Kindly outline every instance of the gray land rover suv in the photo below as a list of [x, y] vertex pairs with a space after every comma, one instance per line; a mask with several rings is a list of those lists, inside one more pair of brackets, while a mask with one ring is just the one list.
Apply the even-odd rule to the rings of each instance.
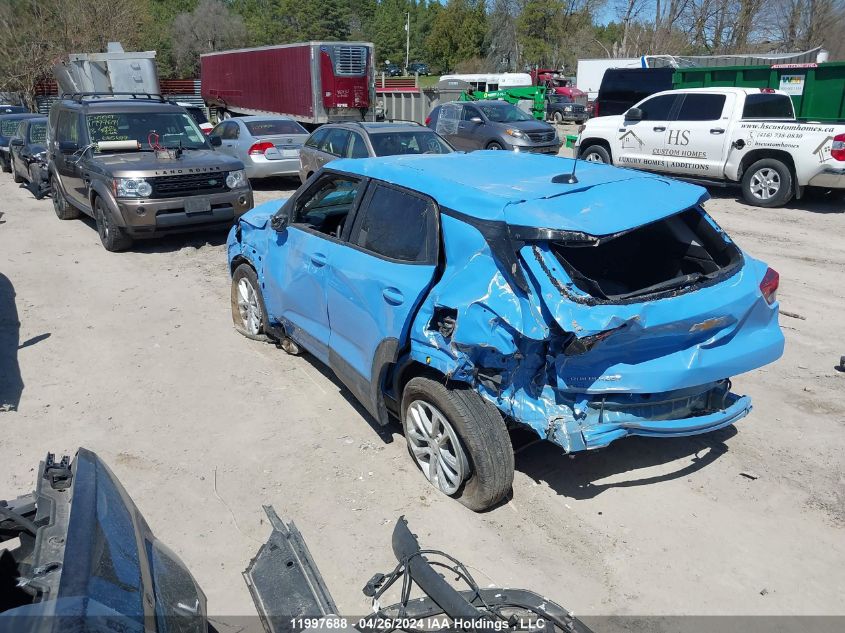
[[55, 212], [60, 219], [76, 219], [82, 212], [94, 218], [103, 246], [110, 251], [125, 250], [137, 239], [172, 233], [227, 226], [253, 206], [253, 196], [242, 162], [216, 151], [185, 108], [167, 102], [158, 95], [85, 94], [65, 95], [50, 108], [48, 130], [49, 178]]

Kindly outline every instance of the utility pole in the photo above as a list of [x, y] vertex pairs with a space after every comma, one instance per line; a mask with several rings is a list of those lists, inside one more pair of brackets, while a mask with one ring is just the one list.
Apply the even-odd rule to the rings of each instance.
[[405, 27], [406, 33], [406, 53], [404, 70], [407, 73], [409, 62], [409, 53], [410, 31], [410, 12], [406, 12], [406, 23]]

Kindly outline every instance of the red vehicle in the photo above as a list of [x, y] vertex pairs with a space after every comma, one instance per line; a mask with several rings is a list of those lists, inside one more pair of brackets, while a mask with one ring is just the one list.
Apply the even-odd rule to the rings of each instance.
[[574, 103], [580, 104], [586, 107], [588, 102], [588, 94], [575, 87], [569, 79], [565, 78], [563, 71], [551, 69], [542, 69], [538, 68], [531, 71], [531, 75], [534, 85], [543, 85], [547, 87], [548, 92], [560, 95], [564, 95], [570, 97]]
[[210, 53], [201, 56], [201, 94], [206, 103], [223, 111], [223, 116], [272, 114], [287, 116], [304, 123], [319, 124], [330, 122], [364, 120], [368, 111], [374, 103], [374, 44], [358, 42], [308, 42]]

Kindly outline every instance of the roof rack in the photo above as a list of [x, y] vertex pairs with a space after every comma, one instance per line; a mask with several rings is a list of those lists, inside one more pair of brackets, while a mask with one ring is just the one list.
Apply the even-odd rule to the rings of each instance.
[[426, 127], [421, 123], [417, 121], [412, 120], [398, 119], [387, 119], [387, 122], [396, 123], [400, 123], [415, 124], [419, 126]]
[[156, 102], [166, 103], [167, 101], [161, 94], [155, 93], [114, 92], [78, 92], [74, 93], [62, 93], [61, 99], [67, 99], [80, 102], [87, 98], [120, 97], [126, 97], [134, 99], [143, 99], [151, 101], [155, 100]]

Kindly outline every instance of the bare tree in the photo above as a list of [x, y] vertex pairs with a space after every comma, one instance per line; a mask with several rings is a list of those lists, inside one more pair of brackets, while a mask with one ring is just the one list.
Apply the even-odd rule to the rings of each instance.
[[192, 75], [198, 70], [199, 54], [243, 46], [247, 43], [247, 30], [241, 17], [230, 12], [220, 0], [202, 0], [192, 12], [179, 14], [174, 20], [171, 30], [174, 56], [179, 70], [185, 74]]

